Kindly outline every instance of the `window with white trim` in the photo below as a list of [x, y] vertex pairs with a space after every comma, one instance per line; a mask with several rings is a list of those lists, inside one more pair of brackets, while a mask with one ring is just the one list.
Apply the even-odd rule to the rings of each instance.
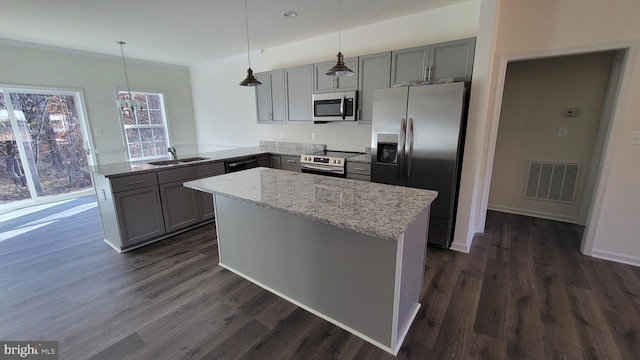
[[[134, 161], [152, 159], [166, 156], [169, 144], [164, 97], [162, 93], [140, 92], [132, 92], [131, 95], [136, 100], [144, 102], [144, 108], [140, 110], [124, 110], [120, 112], [123, 125], [129, 160]], [[118, 91], [118, 99], [125, 100], [129, 98], [128, 91]]]

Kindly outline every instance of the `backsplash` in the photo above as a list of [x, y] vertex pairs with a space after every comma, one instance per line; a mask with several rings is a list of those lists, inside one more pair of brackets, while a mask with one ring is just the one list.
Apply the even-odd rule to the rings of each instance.
[[327, 145], [321, 144], [297, 143], [290, 142], [268, 141], [260, 141], [260, 148], [264, 150], [275, 150], [275, 152], [279, 152], [285, 150], [292, 150], [297, 153], [311, 153], [325, 150]]

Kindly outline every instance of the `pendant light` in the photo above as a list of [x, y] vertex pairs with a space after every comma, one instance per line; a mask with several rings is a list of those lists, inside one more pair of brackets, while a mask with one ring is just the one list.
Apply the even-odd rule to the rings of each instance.
[[120, 45], [125, 77], [126, 83], [127, 85], [128, 99], [124, 100], [119, 100], [121, 99], [116, 100], [118, 107], [123, 111], [131, 111], [140, 110], [144, 108], [144, 103], [141, 101], [133, 99], [130, 88], [126, 63], [123, 50], [123, 46], [127, 43], [122, 41], [115, 42]]
[[336, 57], [336, 62], [333, 67], [332, 67], [324, 74], [330, 76], [351, 76], [355, 73], [345, 65], [343, 59], [343, 55], [341, 52], [341, 0], [339, 0], [339, 22], [338, 20], [339, 26], [338, 32], [339, 40], [339, 49], [338, 53]]
[[250, 58], [249, 36], [248, 13], [247, 0], [244, 1], [245, 9], [245, 22], [246, 26], [247, 48], [247, 57], [249, 66], [247, 70], [247, 76], [244, 80], [239, 83], [240, 86], [251, 86], [253, 87], [263, 84], [255, 78], [253, 74], [253, 70], [251, 69]]

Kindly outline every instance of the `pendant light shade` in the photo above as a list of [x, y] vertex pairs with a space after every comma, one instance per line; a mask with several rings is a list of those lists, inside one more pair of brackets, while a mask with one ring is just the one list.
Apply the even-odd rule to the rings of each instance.
[[241, 86], [249, 86], [253, 87], [263, 84], [254, 77], [250, 62], [250, 55], [249, 36], [248, 13], [247, 0], [244, 1], [245, 9], [245, 22], [246, 26], [247, 48], [247, 57], [249, 66], [247, 70], [247, 75], [245, 79], [238, 84]]
[[239, 85], [244, 86], [257, 86], [263, 84], [260, 82], [254, 77], [253, 70], [249, 67], [247, 70], [247, 76], [244, 80], [239, 83]]
[[339, 0], [339, 19], [338, 23], [339, 27], [338, 31], [339, 41], [339, 50], [336, 56], [336, 61], [335, 65], [328, 70], [324, 75], [333, 76], [337, 76], [341, 77], [346, 76], [351, 76], [355, 73], [344, 64], [343, 55], [341, 52], [341, 0]]
[[345, 65], [343, 59], [343, 54], [340, 52], [338, 52], [336, 62], [333, 67], [330, 68], [325, 74], [325, 75], [334, 76], [350, 76], [354, 75], [354, 72]]

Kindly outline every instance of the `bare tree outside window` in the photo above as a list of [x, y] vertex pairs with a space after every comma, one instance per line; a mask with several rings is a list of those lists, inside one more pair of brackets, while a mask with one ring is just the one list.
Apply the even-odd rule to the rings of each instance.
[[48, 94], [39, 92], [3, 91], [0, 98], [0, 161], [0, 204], [26, 199], [67, 194], [91, 189], [92, 185], [90, 176], [81, 170], [87, 166], [87, 156], [75, 96], [52, 92]]

